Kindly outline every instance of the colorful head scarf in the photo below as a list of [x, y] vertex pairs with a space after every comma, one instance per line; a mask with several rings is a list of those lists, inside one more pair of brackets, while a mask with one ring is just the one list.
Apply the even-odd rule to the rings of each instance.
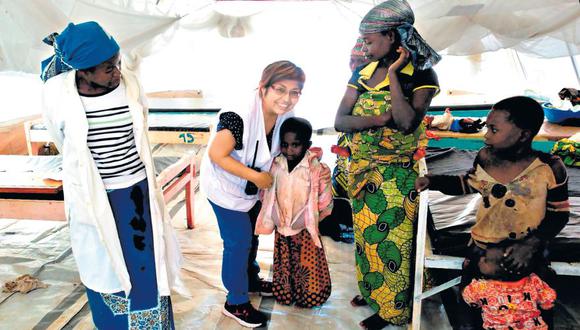
[[[417, 68], [423, 70], [431, 67], [441, 60], [441, 56], [433, 49], [432, 49], [413, 27], [414, 19], [414, 14], [409, 4], [404, 0], [388, 0], [372, 8], [362, 20], [359, 27], [359, 33], [363, 34], [378, 33], [387, 30], [395, 29], [399, 34], [401, 38], [401, 45], [409, 51], [411, 56], [413, 65]], [[359, 38], [351, 54], [351, 63], [357, 60], [352, 58], [364, 54], [362, 38]], [[362, 58], [361, 62], [365, 62]]]
[[49, 45], [53, 46], [55, 54], [41, 62], [41, 79], [45, 81], [63, 72], [71, 70], [81, 70], [93, 67], [109, 59], [119, 52], [119, 46], [114, 39], [96, 22], [87, 22], [78, 24], [70, 23], [60, 34], [53, 33], [42, 40]]

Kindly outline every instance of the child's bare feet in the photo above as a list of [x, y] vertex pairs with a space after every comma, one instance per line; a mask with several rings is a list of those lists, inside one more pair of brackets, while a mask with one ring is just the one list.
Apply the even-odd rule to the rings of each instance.
[[386, 326], [391, 324], [391, 323], [383, 319], [376, 313], [360, 322], [359, 324], [363, 329], [372, 330], [379, 330], [385, 328]]
[[364, 306], [368, 305], [368, 304], [364, 298], [360, 295], [356, 295], [350, 302], [353, 307], [357, 307]]

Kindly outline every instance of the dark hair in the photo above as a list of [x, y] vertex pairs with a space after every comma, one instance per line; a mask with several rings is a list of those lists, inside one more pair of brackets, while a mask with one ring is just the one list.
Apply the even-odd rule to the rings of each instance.
[[302, 89], [305, 81], [305, 75], [302, 69], [293, 63], [289, 61], [283, 60], [284, 61], [279, 61], [269, 64], [263, 71], [259, 86], [261, 88], [267, 88], [271, 86], [275, 83], [282, 80], [293, 80], [298, 82], [301, 90]]
[[509, 115], [508, 119], [515, 125], [521, 129], [526, 129], [532, 131], [532, 137], [538, 133], [544, 121], [544, 113], [542, 108], [539, 103], [529, 97], [523, 96], [515, 96], [513, 97], [507, 98], [500, 101], [493, 105], [492, 110], [497, 110], [506, 111]]
[[311, 140], [312, 132], [312, 127], [308, 120], [298, 117], [292, 117], [285, 120], [282, 124], [280, 130], [280, 140], [282, 141], [286, 133], [291, 132], [296, 134], [296, 138], [303, 143], [307, 142]]

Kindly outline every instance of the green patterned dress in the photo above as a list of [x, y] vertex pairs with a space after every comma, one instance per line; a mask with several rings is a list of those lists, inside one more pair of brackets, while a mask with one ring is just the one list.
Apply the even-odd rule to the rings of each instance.
[[[410, 317], [409, 301], [411, 296], [410, 274], [412, 265], [413, 232], [418, 202], [418, 195], [414, 189], [414, 182], [418, 175], [418, 163], [413, 160], [413, 155], [418, 148], [425, 129], [422, 124], [413, 134], [406, 135], [393, 129], [383, 128], [354, 133], [351, 142], [351, 160], [349, 164], [349, 194], [352, 200], [356, 253], [357, 279], [361, 294], [373, 309], [384, 319], [394, 324], [405, 324]], [[361, 95], [353, 110], [353, 115], [360, 116], [376, 115], [390, 110], [390, 91], [368, 91]]]
[[[426, 146], [425, 127], [422, 123], [412, 134], [404, 134], [395, 129], [385, 127], [357, 132], [350, 135], [349, 147], [351, 154], [348, 164], [348, 192], [352, 203], [355, 240], [356, 246], [356, 269], [358, 285], [361, 294], [372, 309], [378, 312], [379, 316], [390, 323], [400, 325], [407, 323], [411, 315], [410, 303], [412, 295], [411, 273], [414, 267], [414, 225], [418, 210], [419, 195], [414, 189], [414, 182], [418, 175], [418, 163], [413, 159], [417, 150]], [[352, 111], [352, 116], [375, 116], [391, 110], [391, 96], [388, 87], [379, 90], [360, 87], [361, 78], [353, 77], [349, 86], [358, 88], [361, 93]], [[436, 75], [432, 83], [418, 84], [428, 88], [437, 88]], [[410, 95], [417, 85], [413, 84], [406, 92]]]
[[[348, 158], [340, 154], [337, 154], [335, 165], [332, 176], [332, 188], [333, 196], [336, 197], [348, 198], [348, 192], [347, 194], [348, 186]], [[337, 146], [344, 149], [348, 153], [350, 153], [349, 148], [349, 141], [350, 135], [345, 133], [338, 133]]]

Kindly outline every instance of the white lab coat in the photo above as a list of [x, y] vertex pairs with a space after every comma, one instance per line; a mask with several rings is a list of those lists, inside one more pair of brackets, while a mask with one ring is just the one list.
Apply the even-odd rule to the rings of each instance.
[[[123, 291], [128, 295], [131, 289], [131, 283], [124, 259], [114, 219], [105, 188], [94, 160], [87, 146], [88, 125], [83, 105], [77, 90], [75, 80], [75, 70], [52, 77], [46, 82], [43, 89], [42, 107], [44, 119], [48, 130], [63, 158], [62, 164], [65, 210], [70, 228], [71, 244], [82, 282], [87, 287], [96, 292], [109, 293]], [[181, 255], [174, 231], [170, 224], [170, 218], [165, 206], [162, 194], [156, 183], [153, 161], [147, 135], [147, 114], [148, 110], [142, 88], [133, 73], [123, 68], [122, 77], [126, 90], [127, 100], [132, 118], [136, 148], [146, 169], [149, 191], [157, 281], [159, 295], [166, 296], [170, 294], [170, 288], [174, 287], [180, 267]]]

